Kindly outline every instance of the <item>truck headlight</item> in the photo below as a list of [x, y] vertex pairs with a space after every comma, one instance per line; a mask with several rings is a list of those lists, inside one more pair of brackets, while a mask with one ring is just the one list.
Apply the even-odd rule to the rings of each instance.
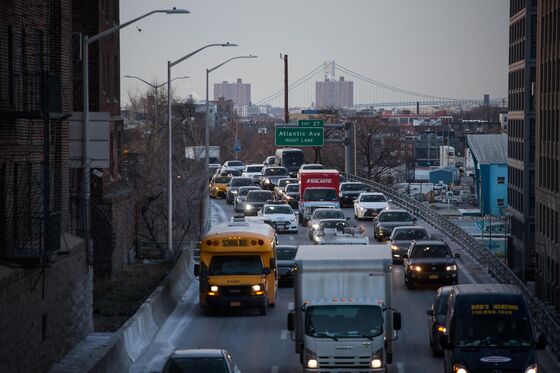
[[452, 372], [455, 373], [468, 373], [468, 370], [461, 365], [456, 363], [454, 363], [452, 368]]
[[374, 353], [371, 358], [371, 368], [381, 368], [383, 365], [383, 349], [380, 349]]
[[446, 267], [446, 271], [457, 271], [457, 265], [453, 264], [454, 265], [450, 265]]
[[525, 373], [537, 373], [538, 369], [537, 371], [537, 364], [534, 364], [530, 365], [530, 366], [526, 368]]
[[304, 361], [307, 367], [313, 369], [318, 367], [318, 363], [316, 353], [312, 351], [311, 351], [306, 348], [304, 352]]
[[391, 244], [390, 249], [391, 247], [391, 250], [395, 251], [399, 250], [399, 247], [397, 245]]

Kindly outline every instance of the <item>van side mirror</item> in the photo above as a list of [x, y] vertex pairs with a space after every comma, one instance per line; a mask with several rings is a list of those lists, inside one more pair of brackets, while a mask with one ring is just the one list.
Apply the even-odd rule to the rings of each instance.
[[460, 258], [460, 254], [456, 253], [454, 256], [454, 258]]
[[294, 319], [294, 313], [293, 311], [289, 313], [288, 312], [287, 319], [287, 327], [288, 331], [293, 331], [295, 330]]
[[196, 277], [200, 276], [200, 265], [201, 264], [197, 263], [195, 264], [194, 265], [194, 274]]
[[428, 316], [433, 316], [434, 314], [433, 310], [432, 309], [428, 309], [426, 312]]
[[396, 330], [400, 330], [402, 325], [401, 324], [401, 314], [398, 312], [394, 312], [393, 315], [393, 329]]
[[542, 334], [540, 334], [538, 340], [536, 344], [536, 348], [537, 350], [541, 350], [545, 349], [548, 343], [546, 337]]
[[442, 348], [443, 349], [450, 349], [452, 348], [452, 344], [449, 342], [449, 338], [448, 335], [442, 334], [441, 334], [439, 338], [440, 345]]
[[267, 275], [271, 273], [271, 268], [270, 268], [264, 267], [266, 268], [263, 268], [262, 274], [265, 275]]

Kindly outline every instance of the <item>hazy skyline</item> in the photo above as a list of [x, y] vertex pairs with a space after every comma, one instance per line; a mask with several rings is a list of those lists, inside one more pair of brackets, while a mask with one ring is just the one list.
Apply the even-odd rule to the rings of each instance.
[[[167, 79], [167, 61], [177, 59], [206, 44], [228, 42], [240, 44], [235, 48], [208, 48], [173, 68], [173, 76], [189, 75], [191, 79], [174, 81], [173, 87], [181, 97], [191, 94], [200, 99], [205, 98], [205, 70], [235, 56], [253, 54], [259, 58], [231, 62], [210, 74], [210, 100], [213, 83], [241, 78], [252, 86], [251, 101], [255, 102], [283, 88], [283, 64], [279, 54], [289, 54], [289, 76], [291, 82], [311, 71], [326, 60], [331, 60], [365, 76], [399, 88], [436, 96], [462, 98], [481, 98], [485, 92], [492, 97], [507, 97], [509, 0], [324, 0], [320, 1], [302, 0], [267, 1], [263, 0], [208, 0], [195, 2], [155, 0], [120, 0], [120, 21], [124, 22], [154, 9], [185, 8], [192, 12], [188, 15], [153, 15], [121, 31], [121, 75], [133, 75], [162, 82]], [[129, 90], [143, 91], [147, 86], [135, 80], [121, 78], [122, 105], [127, 104]]]

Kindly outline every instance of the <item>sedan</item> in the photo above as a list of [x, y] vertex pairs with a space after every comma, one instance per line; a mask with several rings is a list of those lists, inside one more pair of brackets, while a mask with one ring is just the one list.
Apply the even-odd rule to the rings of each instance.
[[375, 192], [364, 192], [359, 195], [354, 202], [354, 218], [360, 220], [366, 218], [374, 218], [382, 211], [389, 208], [389, 202], [384, 194]]
[[346, 205], [352, 206], [357, 197], [363, 192], [369, 191], [370, 189], [366, 184], [359, 182], [341, 182], [339, 189], [339, 198], [341, 207], [348, 206]]
[[247, 194], [244, 205], [244, 215], [246, 216], [257, 215], [258, 211], [269, 201], [273, 201], [274, 197], [272, 192], [267, 190], [250, 190]]
[[253, 182], [251, 178], [247, 177], [237, 176], [232, 178], [228, 184], [226, 191], [226, 204], [233, 204], [236, 197], [237, 197], [238, 189], [243, 186], [252, 186]]
[[249, 191], [254, 190], [261, 190], [261, 188], [257, 186], [243, 186], [239, 188], [236, 198], [234, 200], [234, 211], [237, 212], [242, 212], [244, 211], [245, 203], [246, 198]]
[[277, 245], [277, 256], [278, 280], [279, 284], [286, 285], [292, 285], [294, 280], [295, 258], [297, 251], [298, 246], [294, 245]]
[[411, 244], [413, 240], [426, 240], [430, 238], [429, 234], [425, 228], [420, 226], [400, 226], [394, 228], [392, 233], [389, 239], [391, 243], [391, 249], [392, 259], [394, 264], [401, 263], [403, 262], [403, 258]]
[[407, 288], [412, 290], [418, 283], [433, 284], [449, 284], [454, 285], [458, 283], [458, 268], [455, 259], [459, 257], [459, 254], [453, 254], [445, 242], [437, 240], [421, 240], [419, 241], [413, 241], [408, 251], [404, 258], [404, 281]]
[[263, 168], [260, 183], [261, 189], [267, 189], [273, 191], [275, 186], [280, 178], [289, 178], [289, 172], [286, 167], [278, 166], [273, 167], [267, 167]]
[[288, 204], [270, 203], [264, 205], [257, 215], [260, 216], [278, 232], [285, 232], [298, 233], [298, 228], [297, 218], [292, 208]]
[[438, 289], [432, 307], [427, 311], [428, 319], [428, 324], [430, 339], [430, 346], [434, 356], [443, 356], [443, 350], [440, 345], [440, 335], [445, 334], [446, 332], [446, 324], [448, 305], [448, 301], [452, 286], [445, 286]]
[[176, 350], [168, 359], [163, 369], [163, 373], [223, 373], [241, 373], [234, 361], [231, 355], [228, 351], [220, 349], [193, 349], [191, 350]]
[[406, 226], [410, 226], [414, 225], [417, 219], [411, 215], [405, 210], [398, 210], [385, 210], [379, 213], [379, 214], [374, 220], [373, 224], [374, 232], [374, 236], [378, 241], [382, 241], [386, 238], [389, 238], [392, 232], [395, 227]]
[[294, 183], [294, 184], [287, 184], [282, 194], [281, 199], [288, 204], [294, 209], [298, 209], [299, 205], [299, 185]]

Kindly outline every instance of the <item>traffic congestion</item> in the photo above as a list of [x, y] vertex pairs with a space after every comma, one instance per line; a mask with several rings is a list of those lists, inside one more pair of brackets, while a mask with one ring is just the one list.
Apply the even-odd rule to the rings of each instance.
[[[487, 371], [537, 373], [535, 351], [546, 347], [546, 340], [532, 331], [526, 303], [516, 287], [495, 284], [491, 279], [469, 274], [475, 264], [460, 254], [455, 246], [417, 218], [365, 183], [346, 181], [338, 171], [319, 164], [305, 165], [301, 149], [283, 148], [260, 164], [245, 165], [240, 161], [228, 161], [215, 170], [209, 182], [209, 193], [215, 208], [224, 213], [222, 221], [214, 224], [201, 240], [199, 261], [193, 270], [198, 279], [197, 321], [184, 331], [205, 333], [206, 339], [198, 339], [193, 353], [199, 350], [205, 359], [182, 358], [180, 354], [194, 347], [192, 341], [179, 340], [176, 353], [169, 356], [162, 371], [287, 372], [389, 372], [440, 371], [456, 373]], [[223, 369], [217, 370], [200, 362], [212, 355]], [[250, 358], [258, 353], [259, 359]]]

